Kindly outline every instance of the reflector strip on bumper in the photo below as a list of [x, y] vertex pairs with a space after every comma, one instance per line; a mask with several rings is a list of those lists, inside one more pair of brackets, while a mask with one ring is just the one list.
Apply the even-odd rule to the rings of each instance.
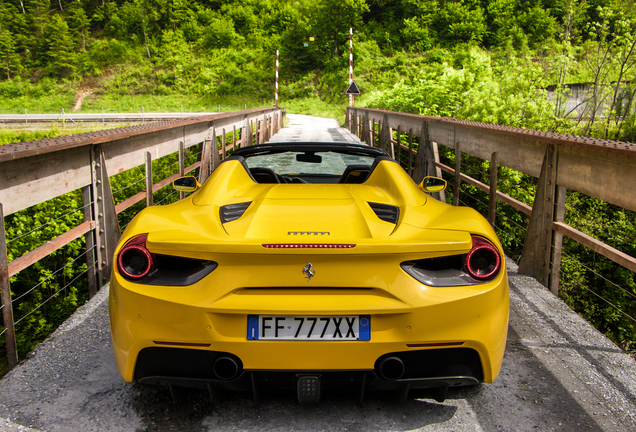
[[284, 243], [280, 244], [263, 244], [262, 246], [266, 248], [304, 248], [337, 249], [345, 249], [352, 248], [356, 246], [355, 244], [331, 244], [309, 243]]

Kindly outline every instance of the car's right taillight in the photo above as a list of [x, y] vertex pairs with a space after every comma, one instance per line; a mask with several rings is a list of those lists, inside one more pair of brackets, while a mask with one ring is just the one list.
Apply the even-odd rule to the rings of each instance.
[[118, 269], [121, 275], [127, 279], [135, 281], [143, 278], [149, 274], [153, 264], [152, 256], [146, 247], [147, 234], [143, 234], [129, 240], [120, 252], [118, 256], [117, 263]]
[[484, 281], [493, 279], [499, 272], [501, 265], [501, 259], [498, 251], [492, 244], [482, 237], [476, 236], [472, 236], [473, 245], [471, 250], [466, 256], [465, 265], [468, 272], [473, 278]]
[[423, 284], [436, 287], [444, 287], [482, 284], [495, 279], [501, 270], [502, 260], [498, 251], [492, 243], [482, 237], [472, 235], [472, 249], [466, 254], [431, 258], [404, 262], [400, 265], [408, 274]]

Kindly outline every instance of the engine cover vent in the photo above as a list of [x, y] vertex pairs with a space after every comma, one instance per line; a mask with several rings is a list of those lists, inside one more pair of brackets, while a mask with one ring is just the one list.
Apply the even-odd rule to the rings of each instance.
[[377, 203], [373, 203], [369, 202], [370, 206], [375, 213], [381, 220], [395, 224], [397, 224], [399, 217], [399, 207], [395, 206]]

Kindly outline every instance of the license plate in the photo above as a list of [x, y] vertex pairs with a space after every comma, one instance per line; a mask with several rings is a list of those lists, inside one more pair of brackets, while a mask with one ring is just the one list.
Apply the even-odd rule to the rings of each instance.
[[247, 340], [292, 340], [331, 341], [370, 341], [370, 315], [342, 316], [290, 316], [268, 315], [248, 315], [247, 321]]

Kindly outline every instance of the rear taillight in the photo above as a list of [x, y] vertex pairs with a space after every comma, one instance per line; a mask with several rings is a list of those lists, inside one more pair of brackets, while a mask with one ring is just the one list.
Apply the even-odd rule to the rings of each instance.
[[154, 254], [149, 251], [146, 245], [148, 234], [146, 233], [129, 239], [122, 249], [117, 257], [117, 270], [125, 279], [139, 284], [163, 286], [187, 286], [196, 283], [212, 272], [218, 266], [216, 262], [209, 260], [168, 255]]
[[130, 239], [120, 252], [118, 257], [117, 264], [119, 272], [127, 279], [136, 281], [148, 275], [153, 265], [153, 261], [151, 253], [147, 250], [146, 245], [147, 233]]
[[468, 272], [473, 278], [484, 281], [494, 278], [499, 272], [501, 265], [501, 259], [498, 251], [493, 245], [482, 237], [472, 236], [473, 245], [472, 248], [466, 256], [465, 265]]
[[477, 236], [472, 236], [472, 246], [468, 254], [438, 257], [402, 262], [401, 267], [411, 276], [423, 284], [436, 287], [466, 286], [483, 284], [495, 279], [501, 270], [502, 261], [501, 256], [495, 246], [483, 237]]

